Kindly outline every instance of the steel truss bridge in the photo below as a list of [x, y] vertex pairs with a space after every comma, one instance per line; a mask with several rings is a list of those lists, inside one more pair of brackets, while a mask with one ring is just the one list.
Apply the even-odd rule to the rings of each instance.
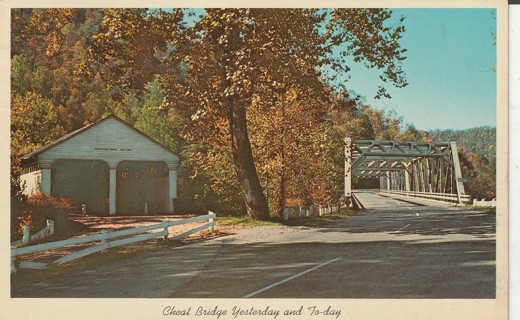
[[345, 187], [344, 194], [348, 205], [352, 199], [352, 178], [379, 178], [381, 191], [402, 195], [461, 204], [470, 202], [471, 197], [465, 193], [459, 158], [455, 141], [447, 142], [411, 142], [399, 141], [353, 140], [345, 137]]

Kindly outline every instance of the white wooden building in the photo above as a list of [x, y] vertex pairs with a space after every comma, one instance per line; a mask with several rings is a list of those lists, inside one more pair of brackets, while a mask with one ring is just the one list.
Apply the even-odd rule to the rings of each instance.
[[179, 157], [170, 150], [142, 132], [117, 117], [112, 115], [97, 122], [70, 133], [43, 147], [22, 157], [23, 173], [20, 180], [25, 184], [25, 194], [31, 194], [39, 192], [50, 195], [68, 198], [74, 207], [74, 212], [79, 213], [83, 211], [94, 214], [152, 214], [173, 213], [173, 199], [177, 197], [177, 172], [180, 163]]

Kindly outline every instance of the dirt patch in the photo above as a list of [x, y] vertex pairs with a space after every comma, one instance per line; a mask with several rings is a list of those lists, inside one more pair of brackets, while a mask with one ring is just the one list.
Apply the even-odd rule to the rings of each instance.
[[173, 221], [191, 217], [189, 216], [115, 216], [107, 217], [93, 216], [75, 215], [71, 215], [70, 219], [87, 227], [91, 233], [95, 233], [104, 230], [113, 231], [139, 227], [161, 223], [167, 221]]

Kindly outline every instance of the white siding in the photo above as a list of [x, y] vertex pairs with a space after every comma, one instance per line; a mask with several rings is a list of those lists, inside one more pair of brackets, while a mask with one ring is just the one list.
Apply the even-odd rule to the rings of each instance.
[[25, 186], [24, 187], [23, 193], [28, 196], [38, 193], [41, 191], [41, 171], [36, 171], [28, 173], [27, 173], [20, 176], [20, 178], [21, 186]]
[[118, 162], [125, 160], [148, 161], [163, 161], [167, 163], [170, 168], [177, 169], [179, 161], [178, 157], [169, 151], [139, 133], [128, 126], [113, 118], [110, 118], [95, 125], [59, 144], [43, 152], [39, 156], [39, 163], [45, 165], [50, 165], [57, 159], [92, 159], [105, 160], [111, 167], [115, 167]]

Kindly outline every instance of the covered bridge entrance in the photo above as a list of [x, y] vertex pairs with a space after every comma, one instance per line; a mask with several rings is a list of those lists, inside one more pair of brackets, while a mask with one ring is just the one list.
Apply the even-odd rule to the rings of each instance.
[[51, 165], [51, 195], [58, 197], [63, 197], [67, 198], [74, 208], [74, 213], [81, 213], [82, 205], [90, 212], [101, 214], [108, 214], [109, 210], [109, 166], [105, 161], [99, 160], [58, 159]]
[[177, 155], [148, 136], [122, 120], [113, 115], [71, 133], [37, 150], [22, 157], [23, 173], [20, 180], [25, 184], [25, 193], [30, 195], [39, 192], [50, 195], [68, 198], [74, 208], [75, 213], [86, 212], [92, 214], [150, 214], [173, 213], [173, 200], [177, 195], [177, 170], [179, 166], [179, 159]]

